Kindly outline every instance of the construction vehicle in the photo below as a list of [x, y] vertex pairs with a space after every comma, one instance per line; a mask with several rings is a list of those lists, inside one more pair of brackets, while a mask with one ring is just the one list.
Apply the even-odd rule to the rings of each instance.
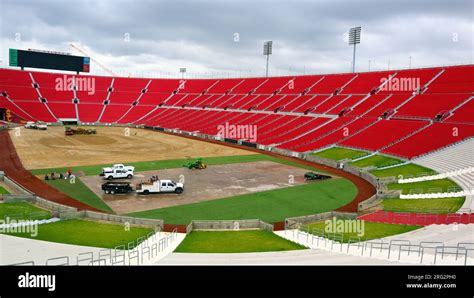
[[192, 170], [195, 169], [206, 169], [207, 167], [207, 165], [202, 162], [202, 158], [198, 157], [195, 161], [190, 161], [182, 166]]
[[65, 129], [65, 135], [85, 135], [96, 134], [96, 129], [94, 128], [73, 128], [66, 126]]
[[329, 179], [332, 177], [330, 176], [319, 174], [312, 172], [308, 172], [304, 174], [304, 179], [307, 180], [322, 180]]
[[136, 186], [136, 193], [141, 194], [147, 195], [153, 193], [172, 193], [181, 194], [184, 190], [184, 183], [175, 182], [171, 180], [161, 180], [156, 176], [152, 176], [149, 181], [145, 182], [138, 183]]
[[107, 194], [126, 193], [132, 192], [134, 190], [133, 189], [129, 182], [113, 182], [109, 181], [101, 185], [102, 190]]
[[100, 176], [103, 176], [104, 178], [109, 180], [121, 178], [126, 178], [131, 179], [133, 176], [135, 167], [131, 166], [126, 166], [122, 164], [115, 164], [111, 167], [107, 167], [102, 169]]

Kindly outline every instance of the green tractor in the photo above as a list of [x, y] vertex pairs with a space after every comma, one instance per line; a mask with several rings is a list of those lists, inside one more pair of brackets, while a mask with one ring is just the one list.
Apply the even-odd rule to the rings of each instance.
[[192, 170], [195, 169], [206, 169], [207, 167], [207, 165], [202, 162], [202, 158], [198, 157], [195, 161], [190, 161], [182, 166]]

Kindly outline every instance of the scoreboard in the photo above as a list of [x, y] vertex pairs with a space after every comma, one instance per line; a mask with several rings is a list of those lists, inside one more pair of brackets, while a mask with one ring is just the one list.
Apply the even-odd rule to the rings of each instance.
[[23, 68], [25, 67], [60, 70], [80, 72], [90, 72], [90, 58], [88, 57], [75, 56], [61, 53], [43, 51], [10, 49], [9, 52], [9, 65]]

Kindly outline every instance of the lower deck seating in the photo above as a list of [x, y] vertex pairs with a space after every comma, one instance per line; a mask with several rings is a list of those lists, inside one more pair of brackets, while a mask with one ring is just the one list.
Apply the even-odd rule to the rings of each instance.
[[379, 120], [377, 123], [357, 134], [338, 144], [343, 146], [376, 151], [404, 137], [428, 124], [427, 122], [419, 121], [395, 120]]
[[463, 140], [464, 139], [474, 136], [474, 125], [465, 125], [442, 123], [434, 123], [425, 129], [400, 142], [385, 149], [381, 152], [394, 155], [408, 158], [412, 158], [423, 154]]
[[[145, 125], [216, 135], [221, 125], [255, 125], [258, 130], [258, 144], [269, 145], [301, 152], [308, 152], [328, 146], [338, 145], [377, 151], [408, 158], [416, 157], [472, 136], [474, 100], [472, 82], [473, 65], [443, 67], [367, 73], [267, 78], [185, 80], [121, 78], [67, 75], [76, 82], [95, 79], [95, 90], [56, 90], [54, 83], [59, 76], [64, 79], [65, 74], [0, 69], [0, 109], [7, 109], [14, 113], [15, 119], [55, 122], [63, 118], [75, 118], [84, 123], [94, 122]], [[397, 86], [390, 84], [389, 88], [378, 89], [382, 79], [394, 74], [393, 81], [409, 78], [418, 80], [422, 89], [391, 90]], [[452, 134], [453, 129], [458, 129], [457, 134]]]

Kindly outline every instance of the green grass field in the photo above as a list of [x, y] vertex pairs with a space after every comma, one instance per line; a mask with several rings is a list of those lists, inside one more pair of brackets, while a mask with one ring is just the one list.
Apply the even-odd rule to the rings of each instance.
[[187, 224], [192, 220], [260, 219], [267, 222], [271, 222], [282, 221], [289, 217], [299, 216], [319, 213], [333, 210], [346, 204], [353, 200], [357, 194], [357, 188], [353, 183], [345, 179], [333, 179], [269, 191], [260, 192], [203, 202], [183, 205], [139, 212], [128, 214], [131, 216], [147, 218], [164, 219], [166, 223], [181, 224]]
[[454, 213], [458, 211], [462, 206], [466, 198], [462, 197], [460, 198], [444, 198], [422, 199], [387, 199], [383, 200], [383, 206], [385, 211], [402, 212], [427, 213], [441, 214], [450, 213]]
[[259, 252], [280, 251], [297, 250], [306, 249], [306, 247], [280, 237], [269, 231], [255, 230], [249, 230], [247, 231], [193, 231], [184, 239], [176, 249], [175, 252], [188, 253], [240, 253]]
[[336, 233], [337, 237], [330, 233], [328, 236], [328, 231], [326, 231], [326, 224], [324, 221], [314, 223], [305, 225], [309, 232], [316, 235], [321, 236], [323, 235], [322, 232], [324, 231], [324, 237], [340, 241], [342, 238], [342, 242], [347, 243], [350, 239], [353, 243], [359, 236], [361, 241], [364, 241], [372, 239], [377, 239], [390, 236], [399, 234], [404, 233], [415, 230], [422, 226], [403, 225], [369, 222], [363, 221], [364, 223], [362, 233], [363, 231], [363, 235], [358, 236], [359, 232], [355, 231], [348, 231], [341, 233]]
[[[203, 158], [203, 162], [209, 165], [217, 165], [238, 163], [262, 161], [266, 160], [291, 165], [297, 165], [295, 163], [274, 157], [262, 154], [257, 154], [253, 155], [230, 156], [216, 157], [211, 157]], [[126, 163], [126, 165], [135, 166], [135, 172], [145, 171], [178, 168], [182, 167], [185, 163], [196, 158], [191, 158], [189, 159], [165, 160]], [[101, 172], [103, 167], [108, 167], [112, 164], [100, 164], [102, 165], [83, 166], [71, 167], [72, 172], [82, 172], [86, 175], [97, 175]], [[64, 167], [62, 168], [52, 168], [31, 170], [32, 175], [42, 175], [49, 174], [53, 171], [57, 173], [62, 172], [66, 172], [68, 168]], [[312, 169], [312, 167], [306, 167], [299, 165], [301, 167]]]
[[[391, 177], [393, 176], [399, 179], [406, 177], [407, 178], [426, 175], [432, 175], [436, 174], [436, 172], [428, 168], [414, 164], [410, 163], [410, 164], [401, 165], [396, 167], [380, 170], [375, 170], [370, 173], [378, 177]], [[402, 175], [402, 177], [399, 176]]]
[[319, 152], [312, 153], [312, 156], [313, 155], [334, 160], [339, 160], [348, 159], [352, 160], [358, 158], [359, 158], [367, 155], [371, 153], [364, 151], [351, 149], [338, 147], [332, 147]]
[[9, 194], [9, 193], [4, 187], [0, 186], [0, 194]]
[[29, 219], [36, 220], [47, 219], [51, 218], [51, 213], [48, 211], [37, 207], [27, 202], [11, 202], [7, 203], [0, 203], [0, 219], [3, 220], [8, 217], [8, 218], [18, 220], [31, 220]]
[[35, 238], [29, 233], [9, 233], [8, 235], [60, 243], [87, 246], [107, 248], [113, 248], [117, 246], [123, 245], [127, 246], [128, 243], [135, 241], [140, 237], [145, 236], [154, 230], [140, 227], [132, 227], [127, 231], [124, 225], [100, 223], [91, 221], [80, 220], [72, 219], [38, 226], [38, 233]]
[[[76, 178], [75, 183], [71, 184], [68, 180], [54, 180], [44, 181], [64, 193], [79, 201], [103, 211], [113, 213], [113, 210], [107, 205], [83, 183], [78, 179]], [[271, 161], [287, 165], [325, 173], [324, 171], [316, 170], [312, 167], [303, 165], [275, 157], [262, 154], [258, 154], [256, 155], [250, 155], [223, 157], [204, 158], [204, 162], [209, 165], [213, 165], [228, 164], [244, 162], [267, 161]], [[149, 162], [131, 163], [136, 166], [136, 171], [143, 171], [153, 169], [180, 168], [187, 160], [167, 160], [163, 161]], [[73, 171], [82, 171], [86, 174], [94, 175], [99, 172], [103, 165], [98, 165], [96, 166], [90, 166], [73, 168]], [[44, 169], [42, 170], [34, 170], [31, 172], [38, 175], [41, 173], [50, 173], [53, 169]], [[65, 169], [54, 169], [57, 171]]]
[[447, 179], [437, 179], [439, 180], [421, 181], [423, 182], [405, 183], [401, 184], [395, 183], [389, 184], [387, 185], [388, 189], [393, 190], [402, 190], [402, 194], [409, 194], [434, 192], [438, 192], [439, 189], [442, 192], [447, 192], [449, 188], [460, 187], [456, 183], [451, 180]]
[[374, 155], [372, 156], [355, 162], [351, 162], [351, 165], [361, 168], [372, 166], [379, 168], [393, 165], [403, 163], [403, 161], [399, 159], [385, 156], [381, 155]]
[[64, 193], [75, 199], [88, 205], [96, 208], [103, 211], [113, 213], [113, 210], [106, 204], [79, 179], [75, 178], [75, 183], [70, 183], [70, 181], [65, 179], [59, 180], [50, 180], [45, 182]]

